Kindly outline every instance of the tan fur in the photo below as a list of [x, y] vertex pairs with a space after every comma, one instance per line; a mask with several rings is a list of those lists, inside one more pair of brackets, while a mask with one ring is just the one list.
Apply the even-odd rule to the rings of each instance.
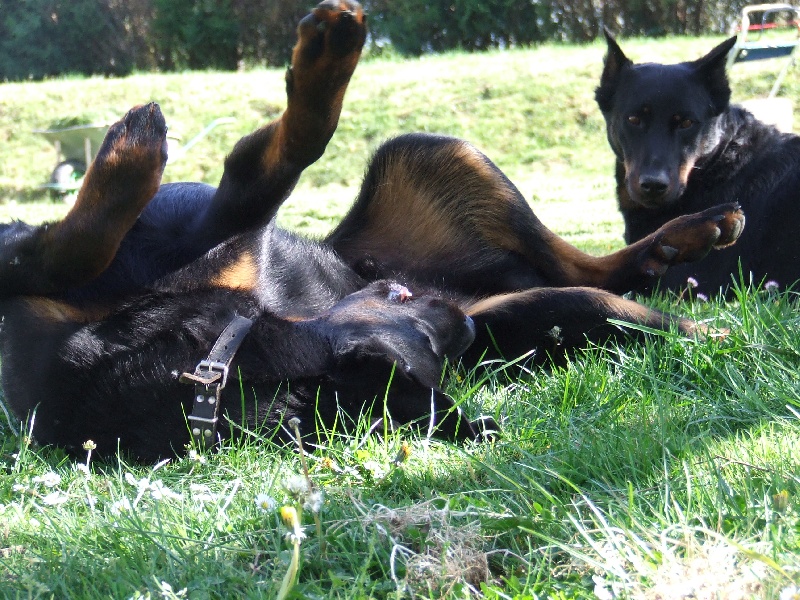
[[42, 297], [29, 297], [24, 299], [24, 303], [28, 310], [37, 318], [46, 323], [88, 323], [102, 319], [109, 312], [102, 308], [94, 308], [90, 309], [85, 307], [78, 308], [69, 304], [51, 299]]
[[393, 157], [394, 163], [385, 169], [387, 176], [371, 200], [367, 211], [369, 238], [359, 240], [366, 252], [380, 256], [395, 255], [399, 252], [413, 262], [429, 261], [434, 257], [451, 260], [463, 259], [475, 251], [477, 241], [482, 241], [487, 245], [522, 253], [522, 245], [518, 237], [510, 231], [510, 204], [516, 200], [511, 190], [500, 194], [496, 174], [473, 147], [462, 142], [449, 147], [449, 156], [442, 158], [435, 172], [442, 174], [442, 178], [434, 180], [427, 179], [424, 186], [419, 185], [420, 175], [413, 167], [414, 159], [400, 155]]
[[682, 186], [686, 185], [693, 169], [695, 165], [695, 159], [693, 158], [686, 162], [681, 165], [679, 172], [679, 181]]
[[236, 261], [226, 266], [212, 278], [211, 284], [215, 286], [229, 289], [252, 290], [257, 286], [258, 282], [259, 271], [257, 261], [254, 255], [248, 251], [238, 256]]

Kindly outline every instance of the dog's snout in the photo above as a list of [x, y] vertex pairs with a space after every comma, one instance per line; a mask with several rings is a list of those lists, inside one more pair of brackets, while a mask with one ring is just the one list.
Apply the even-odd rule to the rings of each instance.
[[642, 174], [639, 179], [639, 186], [643, 194], [654, 196], [659, 196], [663, 195], [668, 191], [670, 182], [669, 175], [664, 171], [658, 171], [660, 172]]
[[470, 344], [474, 339], [476, 334], [476, 330], [474, 321], [469, 315], [465, 315], [464, 323], [466, 327], [468, 333], [467, 337], [471, 338], [470, 339]]
[[475, 339], [476, 331], [475, 325], [473, 319], [467, 315], [463, 316], [463, 327], [457, 328], [450, 332], [450, 339], [447, 346], [444, 350], [444, 354], [448, 357], [452, 359], [456, 358], [462, 355], [472, 343]]

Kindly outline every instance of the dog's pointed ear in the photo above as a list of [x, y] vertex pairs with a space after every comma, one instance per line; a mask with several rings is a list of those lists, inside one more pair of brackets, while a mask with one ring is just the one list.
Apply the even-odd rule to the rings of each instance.
[[402, 375], [428, 388], [438, 388], [441, 382], [444, 360], [436, 355], [432, 349], [428, 337], [418, 332], [414, 335], [407, 335], [398, 336], [386, 331], [374, 331], [353, 336], [344, 336], [333, 343], [334, 356], [338, 366], [354, 366], [363, 372], [370, 371], [365, 365], [372, 365], [376, 372], [383, 372], [378, 365], [389, 366], [395, 363], [398, 376]]
[[622, 71], [633, 64], [631, 60], [627, 58], [616, 41], [614, 37], [608, 28], [604, 26], [603, 30], [607, 45], [607, 51], [604, 61], [604, 69], [601, 78], [600, 84], [595, 93], [595, 98], [602, 112], [607, 112], [612, 109], [613, 99], [619, 77]]
[[709, 91], [712, 101], [714, 113], [719, 114], [727, 108], [730, 100], [731, 92], [726, 73], [727, 56], [736, 42], [737, 38], [732, 37], [718, 45], [703, 57], [691, 63], [696, 76]]

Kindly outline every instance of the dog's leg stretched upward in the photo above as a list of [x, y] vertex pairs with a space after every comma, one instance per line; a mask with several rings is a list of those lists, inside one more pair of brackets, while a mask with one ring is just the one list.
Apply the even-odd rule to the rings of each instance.
[[[359, 59], [366, 34], [365, 16], [359, 4], [350, 0], [325, 0], [300, 22], [291, 65], [286, 75], [287, 107], [281, 117], [240, 140], [226, 160], [224, 173], [217, 189], [195, 184], [169, 184], [158, 189], [166, 159], [166, 124], [156, 103], [132, 109], [125, 118], [111, 127], [87, 175], [74, 207], [61, 222], [39, 226], [14, 223], [0, 227], [0, 299], [20, 295], [53, 295], [88, 284], [105, 271], [120, 271], [106, 275], [103, 292], [88, 295], [120, 294], [141, 287], [191, 261], [238, 233], [256, 230], [269, 222], [292, 190], [302, 171], [320, 157], [337, 126], [344, 94]], [[136, 259], [116, 256], [134, 247]], [[148, 243], [157, 251], [170, 248], [155, 257], [148, 256]], [[139, 220], [144, 211], [151, 211], [155, 218]], [[135, 261], [137, 269], [127, 269]], [[112, 289], [121, 284], [125, 290]]]

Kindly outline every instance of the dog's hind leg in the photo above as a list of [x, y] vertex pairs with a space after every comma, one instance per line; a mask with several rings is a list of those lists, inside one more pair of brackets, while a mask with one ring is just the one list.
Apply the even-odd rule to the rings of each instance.
[[17, 295], [50, 294], [87, 282], [99, 274], [110, 264], [123, 238], [158, 189], [166, 160], [166, 125], [157, 104], [149, 104], [132, 109], [120, 122], [111, 126], [97, 155], [87, 173], [75, 204], [62, 221], [40, 226], [31, 226], [17, 222], [0, 228], [0, 299]]
[[300, 22], [298, 29], [298, 41], [293, 51], [292, 62], [286, 76], [287, 108], [280, 118], [240, 140], [226, 160], [224, 173], [212, 202], [198, 217], [193, 227], [193, 238], [202, 240], [205, 246], [211, 247], [237, 233], [259, 228], [272, 219], [283, 201], [288, 197], [302, 171], [320, 157], [337, 126], [345, 91], [357, 64], [366, 35], [366, 18], [359, 4], [351, 0], [325, 0]]
[[[686, 335], [708, 333], [703, 327], [689, 320], [664, 313], [598, 289], [577, 287], [573, 288], [540, 288], [489, 297], [463, 306], [464, 311], [473, 319], [476, 329], [476, 339], [463, 357], [467, 364], [474, 365], [483, 359], [494, 358], [514, 359], [533, 350], [532, 360], [538, 363], [561, 358], [570, 351], [594, 343], [602, 343], [609, 340], [623, 340], [639, 333], [637, 326], [655, 330], [669, 330], [673, 328]], [[625, 328], [608, 320], [633, 324], [634, 328]]]
[[673, 264], [699, 258], [715, 246], [736, 240], [744, 219], [734, 204], [668, 224], [651, 236], [630, 247], [604, 257], [591, 256], [570, 245], [542, 224], [518, 190], [492, 162], [467, 142], [452, 138], [415, 134], [394, 139], [377, 150], [355, 205], [327, 240], [364, 278], [403, 277], [440, 286], [462, 294], [484, 295], [544, 286], [591, 286], [621, 293], [640, 286]]
[[367, 172], [359, 197], [348, 214], [326, 240], [358, 273], [367, 278], [396, 277], [432, 284], [468, 295], [482, 295], [552, 284], [551, 271], [559, 269], [547, 236], [553, 236], [536, 217], [520, 193], [494, 164], [467, 142], [447, 137], [412, 134], [399, 137], [384, 144], [376, 153]]

